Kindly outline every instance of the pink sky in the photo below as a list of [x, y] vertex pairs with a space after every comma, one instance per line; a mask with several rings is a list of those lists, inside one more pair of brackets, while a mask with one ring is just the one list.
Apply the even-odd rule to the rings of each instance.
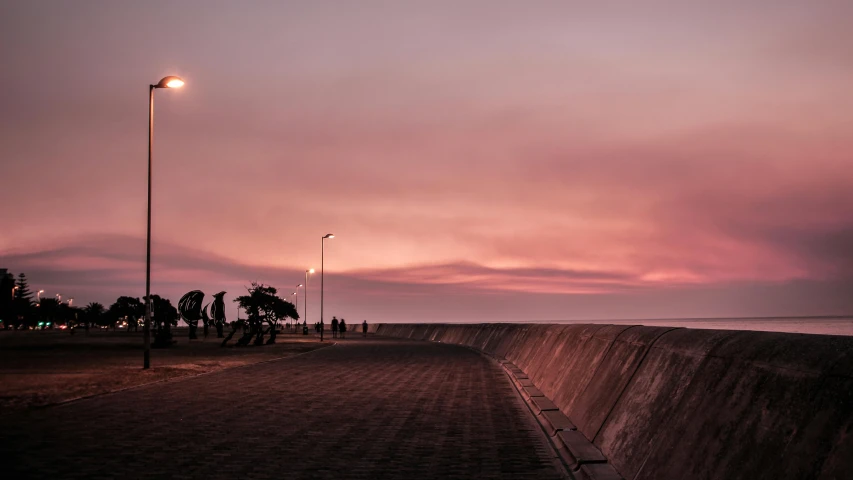
[[[337, 237], [326, 244], [326, 313], [356, 320], [508, 320], [845, 314], [853, 312], [853, 35], [853, 4], [847, 1], [594, 2], [379, 2], [81, 1], [6, 2], [0, 8], [2, 192], [7, 200], [0, 231], [0, 267], [29, 274], [33, 286], [75, 297], [75, 304], [144, 294], [147, 85], [170, 73], [184, 77], [185, 89], [156, 92], [152, 291], [177, 299], [185, 290], [228, 291], [227, 303], [254, 279], [291, 291], [308, 267], [320, 268], [320, 236], [331, 231]], [[309, 288], [309, 322], [319, 320], [319, 275]]]

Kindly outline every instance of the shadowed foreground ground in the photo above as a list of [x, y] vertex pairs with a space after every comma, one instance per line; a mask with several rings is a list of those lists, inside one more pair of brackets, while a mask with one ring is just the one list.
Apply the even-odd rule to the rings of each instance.
[[186, 329], [176, 329], [174, 348], [152, 350], [152, 361], [150, 370], [141, 370], [143, 355], [143, 340], [140, 332], [108, 331], [91, 329], [89, 334], [81, 330], [74, 335], [59, 330], [39, 331], [0, 331], [0, 410], [19, 409], [58, 403], [95, 394], [100, 394], [149, 383], [286, 357], [323, 347], [314, 337], [280, 333], [277, 344], [242, 348], [232, 346], [225, 348], [218, 347], [221, 341], [212, 334], [209, 338], [189, 341]]
[[148, 386], [1, 418], [7, 471], [14, 478], [289, 478], [560, 478], [545, 442], [507, 378], [497, 366], [472, 351], [456, 346], [385, 339], [351, 339], [338, 345], [283, 360], [225, 370], [211, 374]]

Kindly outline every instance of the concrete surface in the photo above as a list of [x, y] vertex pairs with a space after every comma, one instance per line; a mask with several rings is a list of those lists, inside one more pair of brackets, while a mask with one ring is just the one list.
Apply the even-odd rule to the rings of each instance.
[[518, 385], [538, 388], [579, 430], [573, 433], [560, 432], [565, 436], [581, 435], [602, 451], [609, 467], [597, 467], [588, 475], [609, 476], [615, 471], [624, 478], [634, 480], [670, 479], [783, 480], [848, 478], [853, 468], [853, 337], [760, 332], [697, 330], [617, 325], [433, 324], [423, 330], [407, 324], [384, 324], [371, 327], [379, 334], [465, 345], [506, 360], [530, 378], [516, 380]]
[[561, 479], [546, 437], [499, 365], [470, 349], [441, 344], [370, 338], [354, 335], [336, 345], [292, 358], [143, 387], [53, 407], [30, 411], [16, 417], [0, 416], [2, 435], [3, 478], [89, 478], [196, 478], [200, 479], [239, 478], [397, 479], [460, 478]]

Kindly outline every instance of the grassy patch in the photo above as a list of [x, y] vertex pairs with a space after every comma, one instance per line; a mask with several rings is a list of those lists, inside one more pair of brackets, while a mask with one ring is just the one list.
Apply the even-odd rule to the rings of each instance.
[[109, 392], [167, 379], [208, 372], [285, 357], [313, 350], [329, 344], [320, 344], [314, 336], [279, 334], [275, 345], [256, 347], [219, 347], [220, 342], [214, 335], [205, 340], [189, 341], [185, 332], [178, 329], [176, 333], [177, 344], [173, 348], [151, 350], [151, 368], [143, 371], [143, 341], [141, 333], [116, 332], [90, 329], [89, 335], [79, 329], [74, 336], [65, 331], [0, 331], [0, 409], [7, 411], [52, 404], [80, 397]]

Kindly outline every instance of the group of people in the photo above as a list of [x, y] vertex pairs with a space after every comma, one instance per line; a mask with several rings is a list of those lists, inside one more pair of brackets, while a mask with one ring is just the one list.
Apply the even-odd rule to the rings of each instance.
[[[338, 319], [333, 316], [331, 322], [331, 326], [333, 338], [344, 338], [347, 331], [347, 325], [344, 318]], [[321, 333], [324, 329], [324, 323], [322, 321], [315, 323], [315, 333]], [[367, 322], [365, 319], [362, 324], [362, 328], [363, 336], [367, 336], [368, 326]]]
[[331, 323], [333, 338], [338, 338], [339, 333], [341, 338], [345, 338], [345, 334], [347, 329], [347, 326], [343, 318], [339, 320], [333, 316]]

